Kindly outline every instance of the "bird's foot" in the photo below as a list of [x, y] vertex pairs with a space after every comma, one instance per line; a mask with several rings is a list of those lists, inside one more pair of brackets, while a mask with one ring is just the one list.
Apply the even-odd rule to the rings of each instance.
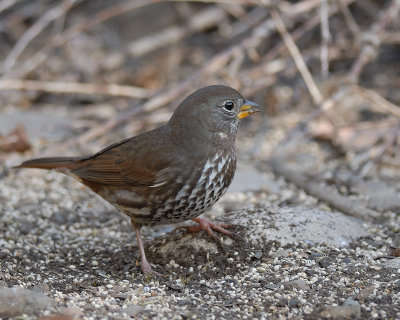
[[143, 274], [147, 279], [147, 277], [151, 277], [155, 276], [164, 278], [165, 277], [164, 275], [153, 270], [150, 264], [147, 260], [141, 262], [141, 269]]
[[195, 219], [191, 219], [199, 224], [198, 226], [184, 226], [179, 228], [184, 228], [189, 232], [198, 232], [202, 230], [205, 230], [212, 238], [217, 239], [217, 237], [214, 233], [213, 230], [217, 231], [221, 233], [230, 237], [234, 236], [233, 235], [230, 231], [226, 230], [227, 229], [232, 227], [232, 226], [225, 224], [216, 224], [206, 219], [202, 218], [193, 218]]

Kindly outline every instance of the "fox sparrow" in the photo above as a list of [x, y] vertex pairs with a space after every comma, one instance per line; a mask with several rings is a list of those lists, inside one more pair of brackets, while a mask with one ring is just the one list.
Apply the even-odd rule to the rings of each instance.
[[239, 120], [250, 115], [258, 110], [258, 105], [245, 99], [235, 90], [227, 86], [215, 85], [202, 88], [188, 96], [178, 107], [166, 125], [111, 145], [91, 156], [79, 157], [59, 157], [34, 159], [22, 163], [16, 168], [27, 168], [56, 169], [77, 179], [131, 218], [132, 225], [135, 230], [141, 257], [141, 267], [144, 274], [160, 275], [153, 270], [146, 258], [140, 234], [140, 228], [144, 225], [168, 224], [192, 219], [200, 224], [197, 229], [204, 229], [213, 237], [212, 228], [224, 234], [231, 235], [225, 228], [198, 217], [220, 199], [232, 181], [235, 172], [237, 154], [235, 143]]

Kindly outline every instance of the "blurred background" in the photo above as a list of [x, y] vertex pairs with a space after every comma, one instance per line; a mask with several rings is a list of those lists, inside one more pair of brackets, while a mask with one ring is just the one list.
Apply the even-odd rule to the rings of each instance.
[[[241, 162], [249, 165], [241, 173], [274, 171], [321, 200], [338, 205], [337, 199], [330, 199], [330, 192], [318, 196], [308, 182], [314, 180], [332, 188], [338, 196], [368, 195], [363, 207], [382, 212], [386, 210], [399, 211], [399, 172], [400, 36], [399, 1], [357, 0], [313, 0], [291, 1], [253, 0], [218, 1], [165, 1], [143, 0], [119, 1], [51, 0], [0, 0], [0, 163], [4, 174], [9, 166], [29, 157], [49, 155], [80, 155], [92, 153], [111, 143], [155, 127], [167, 121], [173, 111], [186, 95], [202, 86], [213, 84], [226, 84], [239, 90], [244, 96], [264, 106], [264, 111], [244, 121], [238, 140]], [[339, 209], [361, 217], [367, 211], [357, 212], [339, 205]], [[246, 186], [254, 184], [251, 177]]]

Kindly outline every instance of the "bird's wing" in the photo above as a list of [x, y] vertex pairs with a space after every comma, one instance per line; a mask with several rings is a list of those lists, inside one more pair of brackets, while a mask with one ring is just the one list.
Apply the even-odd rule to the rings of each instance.
[[113, 185], [118, 185], [127, 184], [137, 186], [159, 187], [174, 179], [176, 173], [169, 168], [177, 166], [170, 166], [176, 159], [167, 155], [171, 152], [168, 152], [161, 157], [156, 154], [156, 150], [159, 150], [159, 139], [151, 139], [151, 144], [146, 138], [144, 142], [139, 135], [112, 145], [92, 156], [80, 159], [80, 165], [71, 172], [82, 179], [94, 183]]

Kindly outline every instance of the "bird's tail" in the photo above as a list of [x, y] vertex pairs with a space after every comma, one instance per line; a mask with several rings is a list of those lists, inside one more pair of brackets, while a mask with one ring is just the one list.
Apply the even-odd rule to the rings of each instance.
[[46, 158], [42, 158], [32, 159], [24, 162], [19, 165], [14, 167], [15, 168], [34, 168], [45, 169], [49, 170], [59, 168], [73, 169], [76, 167], [78, 159], [80, 158], [74, 157], [50, 157]]

